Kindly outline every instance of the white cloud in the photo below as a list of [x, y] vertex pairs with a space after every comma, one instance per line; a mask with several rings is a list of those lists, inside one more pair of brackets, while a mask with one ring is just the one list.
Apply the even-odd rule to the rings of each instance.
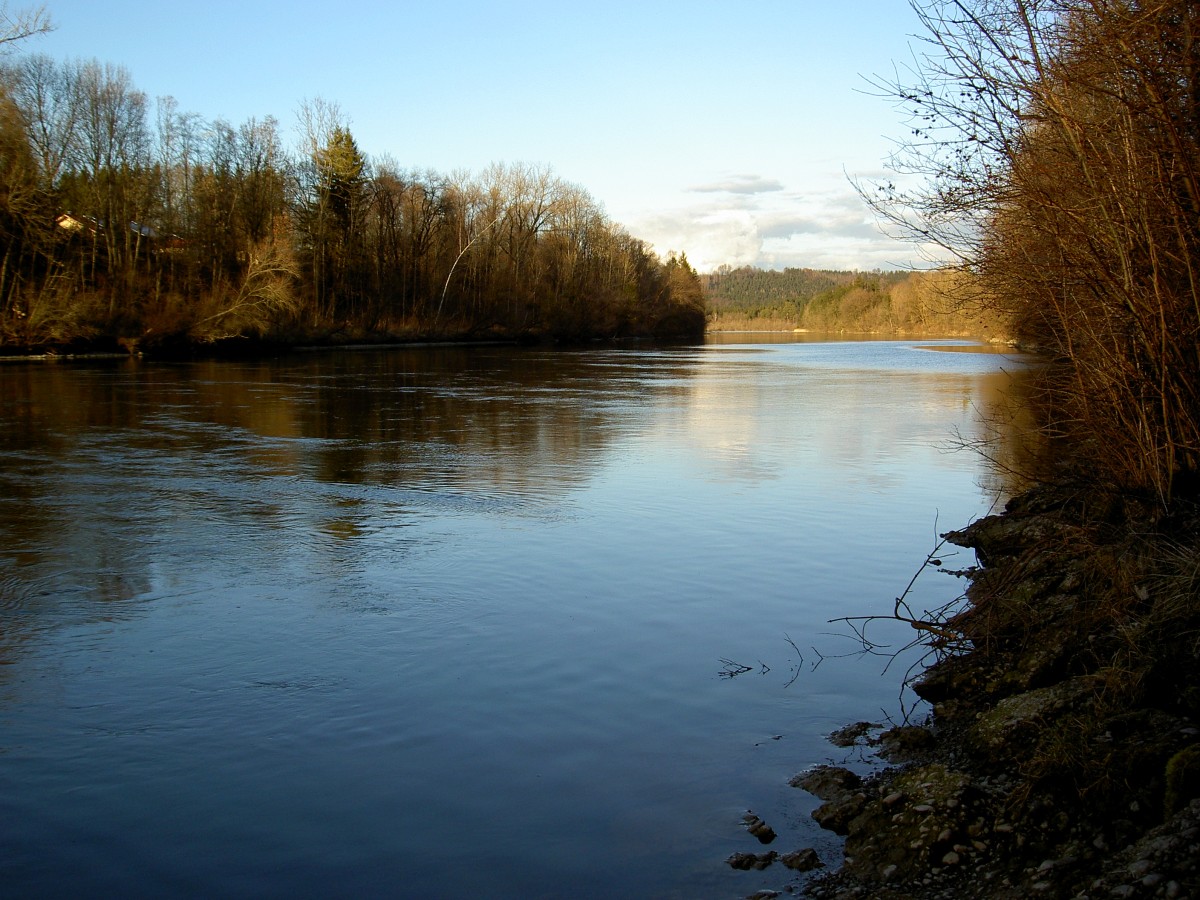
[[671, 252], [682, 252], [686, 254], [691, 265], [700, 272], [710, 271], [723, 264], [738, 266], [755, 265], [761, 254], [763, 242], [753, 215], [746, 210], [711, 208], [706, 210], [683, 209], [657, 215], [634, 223], [631, 227], [631, 232], [650, 242], [661, 255]]
[[[683, 251], [697, 271], [711, 271], [722, 265], [772, 268], [801, 267], [847, 270], [883, 268], [928, 267], [928, 257], [920, 248], [885, 234], [876, 217], [848, 183], [829, 179], [826, 183], [806, 192], [772, 190], [735, 192], [724, 188], [703, 191], [693, 189], [681, 196], [682, 205], [628, 222], [631, 232], [651, 243], [660, 254]], [[723, 193], [728, 195], [699, 197], [695, 194]], [[752, 176], [738, 176], [747, 186]]]
[[693, 192], [704, 193], [758, 194], [781, 191], [785, 188], [780, 181], [756, 175], [734, 175], [722, 180], [694, 186], [688, 189]]

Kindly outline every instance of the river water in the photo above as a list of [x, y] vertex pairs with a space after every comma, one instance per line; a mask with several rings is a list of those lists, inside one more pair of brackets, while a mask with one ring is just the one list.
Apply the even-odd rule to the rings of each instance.
[[[262, 361], [18, 363], [0, 367], [0, 887], [4, 896], [303, 897], [734, 897], [788, 882], [787, 869], [737, 873], [723, 862], [731, 852], [763, 850], [740, 823], [751, 808], [777, 830], [780, 853], [808, 845], [834, 860], [839, 846], [808, 817], [818, 801], [786, 784], [791, 775], [817, 762], [870, 766], [861, 751], [835, 748], [824, 736], [849, 721], [901, 716], [901, 665], [861, 656], [835, 617], [887, 611], [942, 532], [985, 513], [1004, 487], [978, 454], [948, 448], [983, 436], [1022, 364], [1008, 355], [954, 352], [952, 342], [757, 342], [745, 335], [697, 347], [559, 351], [506, 348], [438, 348], [299, 354]], [[931, 569], [916, 583], [914, 605], [929, 609], [956, 596], [963, 584]], [[878, 633], [902, 643], [912, 632]]]

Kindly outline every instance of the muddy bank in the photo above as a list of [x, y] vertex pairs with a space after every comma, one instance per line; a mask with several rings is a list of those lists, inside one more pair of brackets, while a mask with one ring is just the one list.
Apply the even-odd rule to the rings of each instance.
[[929, 623], [943, 655], [912, 687], [933, 709], [927, 721], [882, 732], [863, 728], [857, 740], [874, 746], [891, 766], [864, 782], [833, 768], [804, 773], [792, 782], [826, 801], [813, 815], [822, 826], [845, 835], [845, 861], [829, 860], [831, 872], [780, 885], [780, 891], [822, 898], [1019, 898], [1200, 897], [1200, 510], [1194, 501], [1180, 501], [1167, 513], [1150, 501], [1063, 486], [1033, 490], [1011, 501], [1003, 514], [988, 517], [946, 537], [976, 552], [978, 565], [966, 572], [968, 604]]

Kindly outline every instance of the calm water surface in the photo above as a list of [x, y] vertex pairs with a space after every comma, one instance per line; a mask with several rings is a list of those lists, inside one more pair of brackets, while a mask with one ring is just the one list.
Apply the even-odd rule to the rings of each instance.
[[[839, 656], [854, 648], [829, 618], [886, 610], [943, 531], [984, 513], [1000, 488], [977, 455], [945, 449], [955, 434], [971, 440], [1021, 364], [1006, 356], [929, 351], [930, 342], [729, 343], [703, 347], [562, 352], [477, 348], [317, 354], [254, 362], [15, 364], [0, 368], [0, 888], [5, 896], [439, 897], [734, 897], [788, 882], [786, 869], [736, 873], [722, 862], [731, 852], [761, 849], [739, 824], [748, 807], [773, 824], [780, 852], [811, 845], [832, 859], [838, 845], [809, 819], [816, 800], [786, 784], [792, 774], [819, 761], [869, 765], [823, 738], [845, 722], [897, 713], [902, 666], [881, 675], [881, 660]], [[933, 572], [917, 584], [919, 606], [953, 598], [962, 585]], [[722, 657], [753, 667], [735, 679], [721, 677]]]

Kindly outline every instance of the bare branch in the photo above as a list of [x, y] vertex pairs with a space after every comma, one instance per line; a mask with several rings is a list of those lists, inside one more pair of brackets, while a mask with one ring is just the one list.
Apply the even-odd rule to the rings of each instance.
[[719, 677], [729, 678], [733, 678], [746, 673], [752, 670], [751, 666], [745, 665], [723, 657], [718, 660], [722, 663], [722, 668], [718, 673]]
[[34, 36], [47, 33], [55, 28], [46, 7], [40, 6], [13, 10], [9, 10], [7, 2], [0, 4], [0, 50], [11, 44], [22, 41]]

